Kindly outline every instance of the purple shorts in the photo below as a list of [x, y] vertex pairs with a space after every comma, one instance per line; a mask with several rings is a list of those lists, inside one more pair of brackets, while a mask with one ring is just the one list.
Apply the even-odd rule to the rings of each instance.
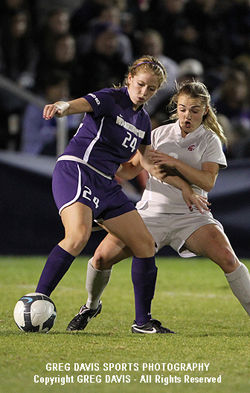
[[97, 173], [83, 164], [71, 161], [60, 161], [57, 162], [53, 173], [52, 184], [53, 195], [60, 214], [63, 209], [77, 201], [89, 206], [93, 212], [93, 219], [101, 219], [106, 220], [136, 209], [134, 205], [123, 192], [121, 186], [117, 183], [116, 179], [108, 179]]

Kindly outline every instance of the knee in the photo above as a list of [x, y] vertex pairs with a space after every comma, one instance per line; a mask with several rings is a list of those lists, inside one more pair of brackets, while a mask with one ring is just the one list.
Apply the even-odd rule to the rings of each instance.
[[93, 257], [92, 262], [92, 266], [96, 269], [100, 270], [104, 270], [111, 269], [111, 268], [113, 265], [112, 261], [110, 260], [109, 256], [102, 252], [101, 252], [97, 249]]
[[220, 260], [218, 264], [225, 273], [230, 273], [234, 271], [240, 264], [238, 259], [234, 253], [230, 250], [226, 248], [224, 249], [222, 249], [220, 253]]
[[142, 258], [146, 258], [151, 257], [155, 255], [155, 242], [152, 236], [149, 233], [149, 236], [140, 240], [138, 238], [136, 245], [136, 246], [133, 251], [133, 254], [137, 257]]
[[152, 236], [150, 236], [149, 240], [148, 238], [147, 247], [148, 248], [147, 251], [149, 257], [156, 255], [155, 254], [155, 247], [156, 245], [154, 240]]
[[79, 233], [75, 234], [72, 234], [65, 237], [65, 241], [67, 245], [67, 248], [71, 254], [76, 256], [79, 255], [86, 245], [89, 239], [89, 236], [86, 234], [88, 233]]

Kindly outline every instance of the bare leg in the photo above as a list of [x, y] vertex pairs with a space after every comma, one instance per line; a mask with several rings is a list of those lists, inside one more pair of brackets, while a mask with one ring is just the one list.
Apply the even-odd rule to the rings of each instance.
[[109, 233], [103, 240], [99, 245], [94, 254], [92, 259], [92, 263], [93, 267], [100, 270], [111, 269], [113, 265], [133, 255], [132, 251], [119, 239], [113, 235]]
[[240, 266], [240, 262], [235, 254], [227, 237], [220, 227], [214, 224], [210, 224], [201, 227], [194, 232], [186, 241], [185, 246], [191, 251], [198, 255], [201, 255], [210, 259], [221, 267], [221, 268], [225, 273], [229, 273], [234, 271]]
[[185, 246], [196, 254], [204, 256], [209, 258], [221, 267], [225, 274], [225, 275], [234, 294], [238, 299], [250, 317], [250, 276], [247, 267], [239, 261], [233, 250], [227, 237], [221, 229], [217, 225], [209, 224], [211, 225], [206, 225], [200, 228], [191, 235], [186, 241]]
[[155, 252], [155, 245], [154, 240], [149, 232], [146, 227], [144, 222], [139, 214], [136, 210], [132, 211], [122, 215], [105, 221], [104, 225], [107, 229], [109, 233], [120, 239], [132, 252], [136, 257], [141, 258], [146, 258], [154, 256]]
[[61, 247], [74, 256], [77, 257], [86, 245], [88, 241], [91, 234], [92, 224], [92, 210], [87, 206], [79, 202], [77, 202], [69, 206], [64, 209], [61, 214], [62, 222], [64, 226], [65, 230], [65, 237], [59, 244], [60, 248]]

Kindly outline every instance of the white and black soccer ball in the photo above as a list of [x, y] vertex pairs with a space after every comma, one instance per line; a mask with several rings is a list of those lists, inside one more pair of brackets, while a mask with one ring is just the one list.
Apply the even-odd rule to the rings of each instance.
[[57, 313], [55, 305], [51, 299], [47, 296], [43, 294], [39, 293], [30, 293], [20, 298], [16, 304], [14, 310], [14, 319], [19, 329], [25, 332], [42, 332], [46, 333], [53, 327], [56, 317]]

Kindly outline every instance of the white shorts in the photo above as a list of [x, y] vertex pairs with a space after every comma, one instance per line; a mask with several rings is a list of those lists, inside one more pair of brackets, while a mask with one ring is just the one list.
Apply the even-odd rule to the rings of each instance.
[[205, 212], [202, 214], [197, 210], [182, 214], [156, 213], [148, 210], [147, 205], [138, 210], [138, 211], [155, 241], [156, 245], [156, 253], [163, 247], [167, 245], [171, 246], [181, 257], [187, 258], [196, 256], [197, 255], [182, 246], [191, 234], [195, 232], [199, 228], [205, 225], [212, 224], [217, 224], [222, 230], [223, 228], [220, 222], [213, 218], [213, 215], [209, 212]]

